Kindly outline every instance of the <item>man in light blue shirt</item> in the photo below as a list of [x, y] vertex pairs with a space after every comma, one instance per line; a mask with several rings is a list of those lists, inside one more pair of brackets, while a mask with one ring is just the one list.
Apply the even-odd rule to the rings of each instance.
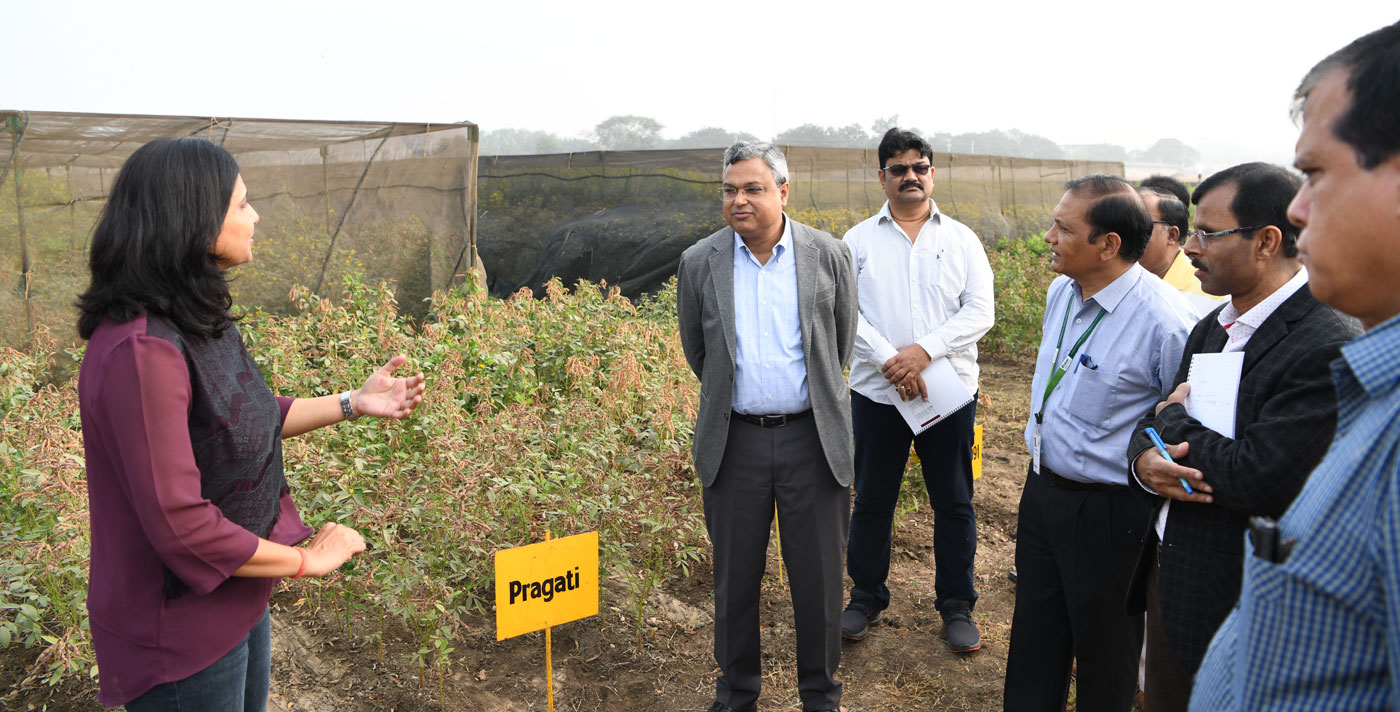
[[759, 595], [775, 507], [782, 532], [782, 554], [790, 576], [796, 633], [797, 684], [804, 711], [838, 709], [842, 686], [834, 677], [839, 662], [843, 561], [853, 476], [850, 410], [843, 370], [852, 352], [857, 320], [856, 287], [849, 248], [830, 236], [789, 219], [783, 211], [788, 196], [787, 165], [782, 152], [769, 144], [739, 142], [725, 152], [721, 191], [724, 216], [729, 226], [696, 243], [682, 255], [677, 276], [678, 323], [685, 357], [701, 384], [693, 454], [702, 489], [706, 527], [714, 548], [715, 656], [720, 672], [711, 712], [754, 711], [760, 690]]
[[1400, 30], [1399, 22], [1363, 37], [1320, 62], [1305, 76], [1295, 96], [1303, 119], [1294, 164], [1307, 178], [1289, 208], [1289, 219], [1302, 228], [1298, 243], [1313, 295], [1323, 302], [1359, 319], [1367, 333], [1344, 346], [1332, 366], [1339, 402], [1338, 421], [1332, 447], [1279, 521], [1255, 517], [1245, 538], [1243, 581], [1239, 605], [1219, 629], [1197, 674], [1190, 709], [1211, 712], [1238, 710], [1392, 710], [1400, 706], [1400, 279]]
[[1031, 415], [1024, 434], [1032, 461], [1019, 507], [1015, 564], [1018, 578], [1004, 693], [1006, 710], [1063, 710], [1072, 666], [1077, 663], [1077, 706], [1083, 710], [1126, 710], [1131, 707], [1136, 685], [1144, 618], [1126, 614], [1125, 594], [1148, 521], [1147, 506], [1128, 489], [1129, 471], [1123, 456], [1138, 416], [1169, 393], [1187, 336], [1195, 321], [1192, 307], [1179, 292], [1137, 265], [1151, 232], [1151, 220], [1135, 188], [1117, 176], [1093, 175], [1070, 181], [1045, 238], [1051, 246], [1051, 269], [1061, 274], [1049, 287], [1041, 342], [1031, 389]]
[[784, 219], [780, 238], [766, 263], [761, 262], [739, 234], [733, 234], [734, 298], [736, 303], [768, 308], [735, 310], [736, 347], [735, 382], [733, 389], [733, 410], [748, 414], [793, 413], [809, 410], [810, 402], [797, 307], [798, 290], [791, 222]]

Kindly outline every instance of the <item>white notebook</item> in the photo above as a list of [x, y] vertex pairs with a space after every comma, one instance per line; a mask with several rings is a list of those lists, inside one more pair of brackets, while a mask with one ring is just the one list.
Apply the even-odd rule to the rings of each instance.
[[1236, 405], [1244, 357], [1243, 350], [1225, 353], [1200, 353], [1193, 355], [1187, 381], [1191, 387], [1184, 405], [1190, 416], [1220, 434], [1233, 439], [1235, 435]]
[[893, 384], [887, 387], [887, 392], [915, 435], [921, 433], [973, 401], [973, 396], [964, 385], [948, 359], [944, 357], [933, 361], [921, 373], [928, 395], [928, 402], [919, 397], [911, 401], [903, 401]]

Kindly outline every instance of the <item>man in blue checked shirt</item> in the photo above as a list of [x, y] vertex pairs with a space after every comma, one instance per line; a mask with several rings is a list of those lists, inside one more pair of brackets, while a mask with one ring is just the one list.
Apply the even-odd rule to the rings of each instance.
[[1346, 345], [1332, 369], [1340, 402], [1334, 444], [1279, 522], [1257, 518], [1245, 538], [1244, 578], [1239, 605], [1218, 631], [1197, 674], [1191, 710], [1390, 710], [1400, 705], [1400, 465], [1400, 233], [1400, 27], [1400, 22], [1362, 37], [1320, 62], [1305, 76], [1294, 98], [1303, 121], [1294, 164], [1307, 178], [1288, 210], [1290, 220], [1302, 228], [1298, 245], [1316, 298], [1360, 320], [1367, 333]]

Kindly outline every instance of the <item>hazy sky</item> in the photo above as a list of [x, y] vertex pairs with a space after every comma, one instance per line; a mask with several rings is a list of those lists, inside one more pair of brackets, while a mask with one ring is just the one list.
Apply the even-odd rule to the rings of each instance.
[[515, 127], [578, 136], [611, 114], [638, 114], [657, 118], [670, 138], [709, 125], [764, 136], [804, 123], [869, 126], [876, 117], [899, 114], [902, 124], [951, 133], [1016, 128], [1065, 144], [1106, 142], [1142, 149], [1161, 137], [1175, 137], [1203, 151], [1207, 161], [1290, 160], [1296, 131], [1287, 117], [1291, 92], [1310, 65], [1361, 34], [1400, 19], [1400, 12], [1384, 1], [1267, 2], [1231, 0], [1156, 2], [869, 2], [741, 3], [578, 1], [425, 2], [261, 0], [235, 2], [0, 0], [8, 62], [0, 78], [0, 108], [54, 111], [478, 123], [484, 129]]

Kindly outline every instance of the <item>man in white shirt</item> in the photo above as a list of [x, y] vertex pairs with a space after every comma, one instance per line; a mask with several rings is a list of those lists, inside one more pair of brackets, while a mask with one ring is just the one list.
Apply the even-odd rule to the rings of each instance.
[[[879, 213], [849, 230], [844, 238], [855, 260], [860, 310], [850, 376], [857, 495], [850, 524], [847, 565], [853, 584], [850, 602], [842, 617], [842, 636], [849, 640], [865, 639], [871, 626], [879, 624], [890, 601], [888, 578], [894, 512], [912, 440], [919, 457], [934, 516], [935, 606], [943, 618], [945, 637], [954, 653], [980, 649], [980, 636], [970, 614], [977, 597], [972, 581], [976, 536], [971, 460], [978, 380], [976, 341], [994, 325], [993, 276], [981, 241], [968, 227], [941, 213], [931, 197], [934, 173], [931, 147], [915, 133], [891, 128], [878, 147], [880, 166], [877, 176], [888, 199]], [[928, 399], [927, 385], [921, 375], [933, 360], [946, 358], [974, 401], [916, 436], [894, 404], [896, 400]]]
[[[1154, 536], [1146, 537], [1129, 591], [1130, 611], [1146, 613], [1146, 710], [1186, 711], [1193, 681], [1212, 636], [1235, 605], [1241, 586], [1244, 535], [1250, 515], [1279, 517], [1297, 494], [1333, 438], [1337, 417], [1337, 397], [1328, 365], [1339, 356], [1341, 345], [1360, 333], [1357, 326], [1311, 296], [1297, 250], [1298, 227], [1288, 221], [1287, 208], [1302, 183], [1294, 173], [1267, 163], [1246, 163], [1209, 176], [1195, 191], [1197, 230], [1190, 232], [1184, 247], [1205, 289], [1231, 298], [1199, 323], [1189, 336], [1171, 396], [1151, 409], [1138, 423], [1127, 451], [1141, 495], [1152, 495]], [[1217, 432], [1186, 411], [1184, 402], [1194, 356], [1243, 352], [1230, 433]], [[1166, 462], [1145, 432], [1150, 426], [1160, 433], [1176, 463]]]

